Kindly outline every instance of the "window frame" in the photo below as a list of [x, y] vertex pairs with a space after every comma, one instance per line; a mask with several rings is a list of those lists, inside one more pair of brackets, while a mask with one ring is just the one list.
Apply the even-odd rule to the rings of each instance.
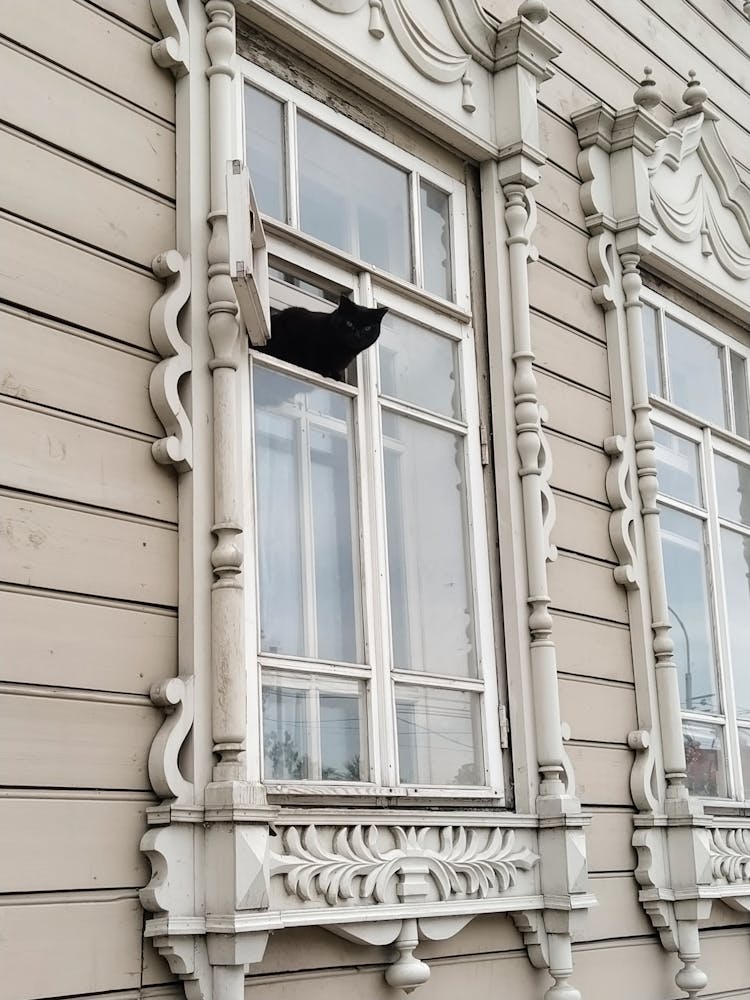
[[740, 748], [739, 731], [745, 729], [750, 735], [750, 719], [737, 719], [734, 677], [731, 659], [729, 617], [721, 544], [721, 530], [726, 527], [750, 538], [750, 528], [722, 517], [719, 512], [713, 456], [717, 455], [750, 466], [750, 438], [743, 438], [732, 429], [735, 425], [735, 406], [731, 372], [731, 351], [741, 356], [745, 363], [745, 390], [750, 399], [750, 346], [650, 288], [644, 287], [641, 298], [644, 307], [656, 310], [656, 328], [660, 389], [669, 394], [670, 386], [666, 349], [665, 319], [669, 317], [723, 349], [721, 370], [725, 412], [728, 427], [721, 426], [684, 408], [649, 388], [652, 426], [689, 440], [696, 445], [698, 458], [698, 482], [702, 502], [698, 504], [679, 499], [665, 492], [659, 482], [658, 505], [702, 519], [708, 603], [720, 711], [702, 713], [681, 708], [681, 723], [687, 721], [719, 726], [723, 732], [727, 795], [710, 796], [695, 792], [708, 810], [727, 808], [750, 807], [750, 796], [745, 795]]
[[[258, 664], [258, 684], [249, 683], [249, 715], [263, 732], [259, 693], [262, 669], [353, 677], [363, 681], [366, 691], [370, 782], [263, 779], [267, 792], [275, 801], [337, 797], [355, 802], [373, 798], [422, 803], [506, 805], [498, 691], [498, 659], [491, 585], [488, 525], [480, 437], [479, 391], [471, 314], [467, 185], [402, 149], [243, 59], [237, 77], [240, 130], [244, 145], [244, 89], [246, 81], [275, 98], [294, 102], [294, 112], [284, 111], [287, 149], [290, 143], [290, 123], [298, 108], [347, 139], [410, 171], [410, 214], [415, 258], [418, 262], [421, 227], [419, 220], [420, 182], [424, 180], [449, 194], [453, 302], [305, 234], [293, 225], [264, 216], [270, 266], [339, 289], [353, 289], [355, 300], [366, 305], [384, 305], [407, 320], [420, 324], [456, 342], [457, 375], [461, 389], [462, 418], [448, 417], [380, 394], [377, 347], [359, 356], [357, 386], [340, 384], [251, 350], [250, 371], [255, 364], [304, 379], [307, 383], [341, 391], [353, 399], [360, 557], [364, 653], [367, 665], [341, 665], [295, 657], [278, 657], [261, 652], [256, 623], [259, 561], [255, 558], [254, 591], [250, 597], [248, 638]], [[465, 443], [463, 464], [467, 517], [466, 581], [472, 598], [476, 652], [476, 678], [427, 674], [419, 670], [395, 671], [390, 650], [384, 481], [380, 408], [461, 434]], [[484, 758], [485, 785], [468, 786], [396, 783], [394, 771], [398, 741], [394, 687], [399, 682], [423, 689], [474, 691], [480, 695], [481, 734], [477, 734]], [[277, 278], [270, 279], [272, 305], [304, 304], [316, 300], [306, 292], [292, 292]], [[293, 159], [286, 157], [287, 202], [294, 201]], [[255, 498], [254, 449], [249, 474]], [[247, 547], [258, 552], [254, 536]], [[370, 453], [373, 461], [361, 460]]]

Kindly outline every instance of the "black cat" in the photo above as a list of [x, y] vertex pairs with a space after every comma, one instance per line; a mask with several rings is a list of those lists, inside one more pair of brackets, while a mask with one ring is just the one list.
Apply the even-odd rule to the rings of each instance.
[[378, 339], [382, 319], [388, 310], [384, 307], [373, 309], [357, 305], [342, 293], [337, 309], [328, 314], [299, 307], [288, 308], [277, 313], [272, 317], [270, 342], [260, 349], [265, 353], [327, 377], [343, 380], [345, 370], [358, 354], [373, 344]]

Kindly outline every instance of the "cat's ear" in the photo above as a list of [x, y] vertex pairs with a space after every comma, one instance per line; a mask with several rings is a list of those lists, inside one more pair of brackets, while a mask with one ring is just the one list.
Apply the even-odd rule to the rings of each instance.
[[384, 316], [389, 312], [388, 307], [381, 307], [374, 310], [378, 319], [382, 320]]
[[340, 296], [339, 305], [339, 309], [344, 312], [348, 311], [352, 311], [352, 307], [355, 306], [350, 297], [350, 293], [342, 292]]

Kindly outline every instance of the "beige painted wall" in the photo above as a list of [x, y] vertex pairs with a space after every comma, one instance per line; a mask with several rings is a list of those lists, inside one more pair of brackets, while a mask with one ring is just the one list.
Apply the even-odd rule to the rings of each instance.
[[[174, 105], [172, 77], [154, 66], [148, 49], [158, 34], [146, 0], [0, 0], [0, 357], [0, 771], [0, 1000], [114, 993], [118, 1000], [181, 996], [162, 960], [141, 942], [142, 914], [136, 891], [148, 876], [137, 847], [150, 795], [145, 758], [159, 719], [146, 696], [150, 684], [176, 670], [176, 492], [173, 475], [150, 460], [150, 443], [161, 432], [146, 395], [149, 373], [156, 359], [148, 334], [148, 310], [162, 289], [148, 267], [153, 256], [174, 244]], [[695, 67], [722, 115], [724, 134], [750, 175], [750, 62], [746, 54], [750, 28], [738, 0], [548, 0], [552, 13], [543, 30], [562, 50], [555, 77], [541, 89], [543, 142], [549, 157], [539, 188], [538, 262], [531, 267], [532, 323], [540, 397], [549, 412], [560, 559], [550, 570], [563, 716], [573, 732], [569, 748], [582, 800], [593, 816], [588, 838], [592, 890], [600, 900], [577, 945], [574, 980], [586, 1000], [667, 1000], [675, 996], [675, 961], [662, 950], [639, 905], [632, 871], [629, 731], [636, 725], [626, 599], [612, 579], [602, 442], [612, 431], [603, 315], [593, 303], [570, 113], [599, 98], [618, 108], [629, 104], [645, 63], [651, 64], [666, 99], [660, 117], [679, 106], [687, 70]], [[248, 981], [248, 998], [393, 997], [382, 978], [383, 955], [315, 930], [273, 935], [265, 959]], [[532, 967], [509, 919], [482, 917], [448, 943], [421, 947], [434, 961], [424, 997], [509, 995], [522, 1000], [540, 997], [549, 981]], [[748, 930], [727, 910], [703, 936], [704, 965], [715, 996], [750, 997]], [[516, 1], [484, 0], [498, 17], [515, 13]]]
[[154, 65], [149, 47], [159, 35], [146, 0], [92, 3], [3, 0], [0, 6], [0, 485], [0, 997], [7, 1000], [89, 995], [148, 996], [151, 985], [172, 978], [142, 945], [143, 914], [137, 892], [149, 876], [138, 847], [146, 808], [153, 800], [147, 773], [147, 751], [161, 719], [148, 698], [150, 684], [176, 672], [177, 501], [175, 476], [151, 460], [150, 442], [163, 433], [150, 406], [147, 381], [157, 359], [148, 332], [148, 311], [163, 289], [149, 269], [153, 256], [174, 245], [174, 78]]

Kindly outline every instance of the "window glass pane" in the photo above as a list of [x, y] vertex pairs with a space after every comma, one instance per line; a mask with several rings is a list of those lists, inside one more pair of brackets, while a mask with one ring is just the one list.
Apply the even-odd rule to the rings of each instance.
[[450, 229], [449, 196], [426, 182], [421, 180], [420, 188], [422, 251], [425, 289], [448, 299], [452, 298], [451, 233]]
[[359, 621], [359, 583], [356, 518], [351, 461], [352, 417], [350, 399], [329, 390], [311, 386], [300, 380], [254, 365], [256, 487], [258, 502], [258, 524], [261, 648], [268, 652], [350, 662], [358, 661], [362, 656]]
[[735, 416], [735, 429], [737, 434], [746, 438], [750, 437], [750, 418], [749, 411], [746, 366], [745, 360], [734, 352], [730, 352], [730, 361], [733, 399]]
[[454, 342], [389, 312], [382, 323], [378, 346], [381, 391], [387, 395], [451, 417], [460, 417], [460, 405], [457, 374], [456, 346]]
[[699, 475], [699, 453], [697, 444], [656, 426], [654, 432], [656, 447], [656, 461], [660, 492], [700, 507], [702, 502]]
[[669, 609], [672, 625], [672, 635], [680, 681], [681, 702], [683, 707], [694, 712], [718, 712], [720, 707], [716, 674], [713, 637], [711, 624], [703, 530], [703, 523], [699, 518], [661, 507], [661, 534]]
[[657, 310], [649, 306], [643, 306], [642, 311], [642, 320], [647, 376], [648, 392], [656, 395], [664, 396], [661, 374], [658, 339], [658, 317]]
[[719, 513], [721, 517], [750, 526], [750, 467], [719, 455], [714, 455]]
[[722, 528], [721, 539], [724, 583], [728, 616], [730, 654], [733, 673], [737, 717], [750, 720], [750, 537]]
[[481, 745], [480, 698], [474, 693], [396, 685], [396, 711], [400, 783], [405, 784], [455, 785], [484, 785], [484, 766]]
[[263, 719], [264, 775], [266, 779], [291, 780], [364, 781], [367, 769], [366, 752], [363, 741], [365, 712], [362, 685], [355, 681], [329, 680], [325, 678], [295, 675], [285, 678], [276, 673], [264, 672], [262, 693]]
[[743, 782], [743, 796], [745, 800], [750, 800], [750, 730], [739, 728], [739, 735], [740, 753]]
[[395, 167], [333, 132], [300, 115], [298, 119], [300, 225], [304, 232], [407, 280], [412, 280], [408, 184], [408, 173]]
[[687, 770], [687, 783], [689, 791], [696, 795], [715, 797], [727, 797], [726, 761], [722, 727], [695, 722], [691, 720], [683, 720], [683, 732]]
[[475, 676], [476, 666], [473, 613], [465, 531], [466, 526], [463, 439], [455, 434], [391, 413], [387, 422], [391, 434], [384, 439], [386, 510], [392, 640], [395, 668], [461, 676]]
[[283, 221], [287, 220], [284, 156], [283, 106], [281, 102], [271, 97], [254, 87], [245, 85], [245, 96], [246, 159], [261, 212]]
[[678, 405], [704, 419], [720, 426], [726, 426], [726, 409], [724, 399], [723, 370], [720, 347], [667, 316], [666, 324], [667, 349], [672, 401]]

